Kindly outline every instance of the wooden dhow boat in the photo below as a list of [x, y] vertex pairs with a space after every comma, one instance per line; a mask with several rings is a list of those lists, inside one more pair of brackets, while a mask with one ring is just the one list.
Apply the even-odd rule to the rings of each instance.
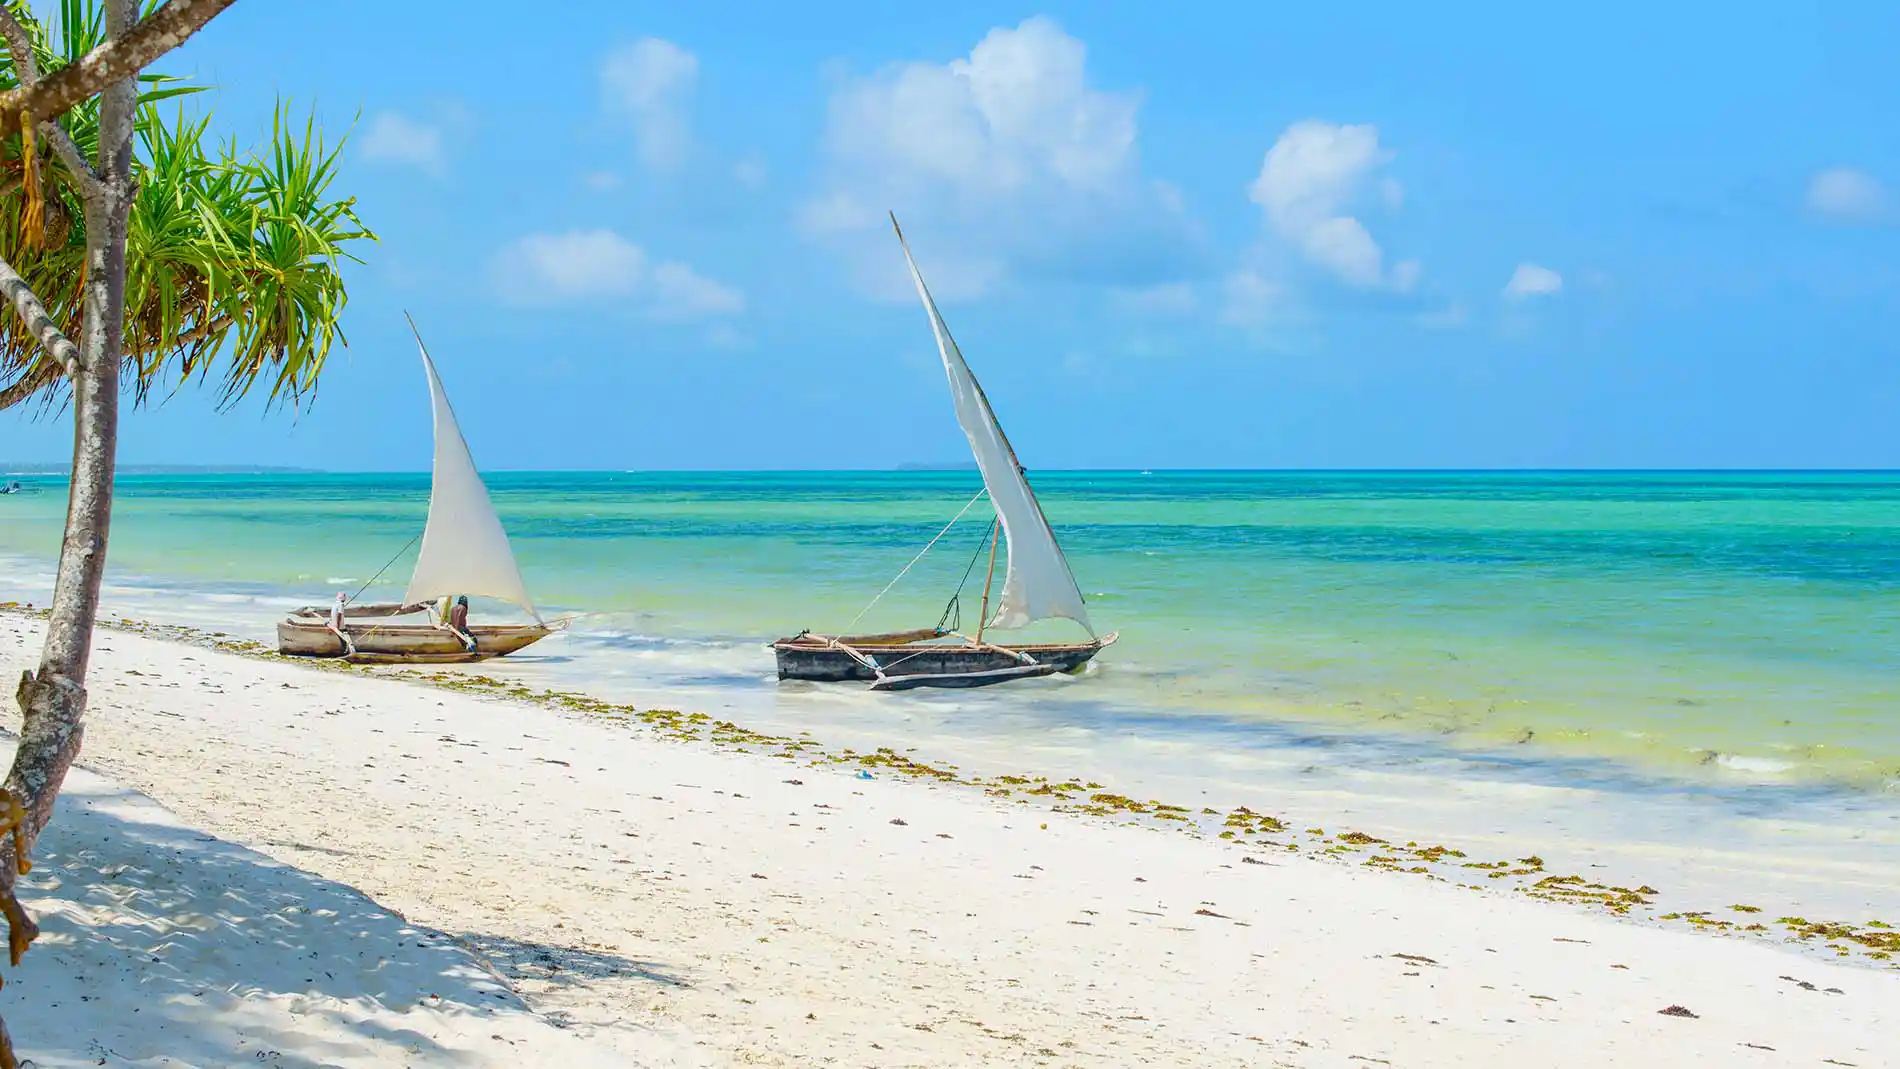
[[[510, 544], [474, 464], [437, 371], [418, 333], [416, 338], [432, 399], [435, 438], [430, 506], [418, 557], [402, 604], [344, 604], [342, 628], [332, 627], [331, 607], [302, 607], [278, 624], [279, 653], [293, 656], [337, 658], [356, 663], [449, 663], [475, 661], [514, 653], [559, 629], [541, 619], [525, 589]], [[445, 613], [431, 611], [435, 601], [478, 594], [514, 604], [531, 616], [533, 623], [471, 626], [461, 632], [450, 626]], [[423, 620], [405, 622], [403, 618], [421, 615]]]
[[[959, 420], [982, 476], [995, 516], [989, 535], [989, 566], [975, 636], [962, 635], [952, 621], [957, 595], [934, 627], [901, 632], [834, 636], [805, 632], [773, 642], [779, 678], [816, 681], [870, 681], [872, 690], [899, 690], [920, 687], [975, 687], [1078, 670], [1119, 636], [1114, 632], [1097, 637], [1067, 561], [988, 400], [953, 339], [932, 298], [893, 214], [891, 221], [938, 345]], [[1037, 621], [1058, 618], [1073, 621], [1089, 633], [1087, 642], [1006, 645], [985, 638], [986, 632], [1021, 628]], [[1004, 581], [994, 616], [989, 613], [999, 540], [1005, 549]], [[912, 566], [950, 529], [949, 525], [911, 561]]]

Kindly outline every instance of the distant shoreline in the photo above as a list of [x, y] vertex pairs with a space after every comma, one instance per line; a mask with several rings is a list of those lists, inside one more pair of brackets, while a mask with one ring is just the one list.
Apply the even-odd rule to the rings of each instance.
[[[118, 466], [117, 475], [184, 474], [331, 474], [321, 469], [293, 467], [225, 465], [150, 465], [129, 464]], [[65, 476], [70, 473], [70, 463], [28, 463], [0, 462], [0, 476], [46, 475]]]

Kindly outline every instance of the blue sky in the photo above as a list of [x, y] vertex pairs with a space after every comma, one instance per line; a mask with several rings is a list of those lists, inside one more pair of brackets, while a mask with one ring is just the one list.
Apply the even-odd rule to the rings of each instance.
[[[266, 412], [254, 401], [222, 415], [190, 395], [127, 417], [125, 463], [284, 463], [347, 470], [427, 468], [427, 392], [401, 314], [415, 314], [484, 468], [873, 467], [964, 458], [931, 340], [881, 213], [895, 208], [952, 327], [1029, 467], [1900, 467], [1900, 67], [1900, 7], [1868, 3], [1776, 12], [1700, 4], [1610, 4], [1559, 13], [1508, 5], [1090, 5], [956, 6], [560, 3], [524, 24], [466, 3], [330, 0], [322, 24], [280, 5], [245, 0], [161, 68], [212, 83], [220, 128], [248, 139], [285, 94], [352, 136], [344, 180], [383, 239], [350, 278], [349, 340], [306, 412]], [[70, 447], [67, 424], [0, 415], [0, 459], [60, 460]]]

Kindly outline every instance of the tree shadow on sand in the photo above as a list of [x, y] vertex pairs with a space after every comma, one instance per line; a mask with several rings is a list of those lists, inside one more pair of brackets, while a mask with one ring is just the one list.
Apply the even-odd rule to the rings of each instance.
[[554, 1027], [530, 1013], [510, 982], [527, 975], [632, 976], [672, 985], [684, 982], [654, 963], [473, 935], [457, 937], [408, 921], [352, 888], [279, 863], [261, 854], [191, 829], [147, 797], [75, 769], [54, 822], [35, 851], [36, 869], [22, 880], [23, 897], [44, 933], [19, 967], [9, 971], [0, 1006], [11, 1020], [21, 1054], [42, 1065], [168, 1057], [193, 1066], [259, 1061], [278, 1066], [334, 1064], [489, 1064], [437, 1040], [442, 1036]]
[[617, 978], [642, 980], [667, 987], [684, 988], [691, 986], [687, 979], [663, 964], [633, 959], [606, 952], [522, 941], [478, 933], [464, 933], [458, 938], [473, 951], [486, 959], [511, 983], [531, 980], [559, 984]]

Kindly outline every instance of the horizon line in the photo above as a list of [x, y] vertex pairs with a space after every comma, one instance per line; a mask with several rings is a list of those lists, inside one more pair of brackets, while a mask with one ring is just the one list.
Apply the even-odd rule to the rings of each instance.
[[[1381, 474], [1852, 474], [1900, 474], [1900, 467], [1595, 467], [1571, 466], [1477, 467], [1182, 467], [1028, 467], [1030, 473], [1097, 474]], [[646, 474], [835, 474], [958, 475], [979, 474], [975, 464], [958, 465], [920, 465], [873, 468], [481, 468], [483, 474], [589, 475]], [[403, 475], [428, 476], [432, 469], [333, 469], [275, 465], [134, 463], [118, 465], [118, 475]], [[63, 476], [70, 472], [70, 463], [0, 463], [0, 476]]]

